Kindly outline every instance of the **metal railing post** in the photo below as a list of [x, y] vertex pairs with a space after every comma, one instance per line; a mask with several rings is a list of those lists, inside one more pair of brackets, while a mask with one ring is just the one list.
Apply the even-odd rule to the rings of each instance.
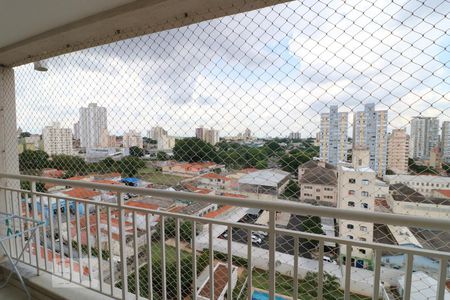
[[[119, 215], [119, 226], [120, 248], [120, 263], [121, 267], [122, 287], [122, 298], [125, 300], [128, 289], [127, 270], [126, 235], [125, 224], [125, 212], [123, 206], [124, 202], [123, 195], [120, 191], [117, 196]], [[111, 228], [108, 229], [111, 230]]]
[[[39, 264], [40, 258], [40, 230], [38, 229], [35, 234], [35, 241], [36, 255], [36, 259], [37, 275], [40, 275], [40, 262]], [[38, 215], [36, 201], [36, 183], [35, 181], [31, 181], [31, 189], [32, 199], [33, 215], [33, 219], [37, 220], [38, 219]]]
[[[269, 213], [269, 270], [269, 296], [270, 300], [275, 300], [275, 296], [276, 282], [275, 284], [276, 276], [276, 264], [275, 260], [276, 244], [276, 211], [272, 210]], [[248, 291], [250, 293], [252, 292]]]

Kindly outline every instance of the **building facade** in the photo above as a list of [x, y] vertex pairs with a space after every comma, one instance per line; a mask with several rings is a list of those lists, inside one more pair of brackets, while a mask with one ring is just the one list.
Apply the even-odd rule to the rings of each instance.
[[442, 155], [442, 160], [447, 163], [450, 163], [450, 121], [444, 121], [442, 125], [441, 145]]
[[157, 140], [163, 136], [167, 136], [168, 134], [168, 133], [164, 128], [157, 126], [155, 127], [153, 127], [148, 133], [148, 138], [150, 138], [154, 140], [159, 141]]
[[357, 112], [354, 114], [353, 127], [353, 147], [360, 146], [368, 146], [370, 158], [369, 167], [376, 171], [378, 177], [382, 177], [386, 174], [387, 160], [387, 137], [388, 114], [387, 110], [375, 110], [375, 104], [366, 104], [363, 111]]
[[293, 140], [297, 140], [301, 139], [301, 133], [299, 132], [291, 132], [289, 135], [289, 139]]
[[[376, 172], [369, 167], [370, 159], [370, 154], [368, 148], [353, 149], [352, 165], [344, 166], [342, 165], [338, 167], [338, 196], [337, 207], [349, 210], [356, 210], [370, 212], [375, 212], [375, 200], [377, 193], [377, 185]], [[340, 219], [338, 222], [339, 226], [339, 237], [355, 240], [373, 242], [373, 223], [369, 222], [353, 221]], [[351, 265], [360, 268], [371, 268], [372, 264], [373, 250], [369, 248], [359, 247], [352, 247], [351, 258]], [[344, 263], [348, 258], [346, 256], [346, 246], [341, 244], [340, 249], [341, 257]]]
[[160, 150], [171, 150], [175, 147], [175, 143], [176, 141], [175, 137], [166, 135], [161, 135], [157, 140], [157, 149]]
[[419, 116], [415, 117], [411, 120], [410, 145], [410, 157], [415, 159], [426, 160], [430, 159], [431, 150], [436, 147], [439, 143], [439, 121], [437, 118], [429, 117], [423, 117]]
[[300, 188], [300, 201], [317, 205], [331, 206], [336, 207], [337, 197], [337, 171], [335, 166], [322, 161], [311, 160], [301, 165], [298, 171], [298, 180]]
[[198, 127], [200, 128], [196, 128], [195, 132], [196, 138], [200, 139], [204, 141], [213, 145], [217, 144], [219, 141], [219, 131], [217, 130], [212, 129], [214, 128], [209, 129], [202, 127]]
[[384, 179], [391, 185], [400, 183], [404, 184], [427, 197], [431, 197], [434, 190], [450, 190], [450, 177], [439, 176], [421, 175], [386, 175]]
[[44, 150], [46, 152], [50, 155], [58, 155], [62, 154], [67, 155], [73, 155], [72, 142], [72, 133], [70, 128], [61, 128], [59, 123], [55, 123], [50, 126], [46, 126], [43, 130], [42, 134], [43, 138]]
[[95, 148], [100, 147], [101, 137], [103, 130], [107, 129], [107, 111], [105, 107], [101, 107], [94, 103], [90, 103], [88, 107], [84, 107], [80, 108], [80, 118], [79, 122], [80, 136], [80, 143], [81, 147], [90, 148]]
[[408, 174], [408, 169], [409, 147], [409, 136], [404, 129], [394, 129], [391, 133], [388, 138], [388, 148], [387, 169], [392, 170], [396, 174]]
[[347, 159], [346, 143], [348, 138], [348, 113], [344, 112], [338, 112], [338, 106], [330, 106], [330, 112], [321, 114], [320, 137], [320, 159], [336, 166], [339, 161], [346, 161]]
[[134, 130], [130, 130], [130, 131], [124, 134], [123, 137], [123, 147], [126, 148], [134, 147], [143, 148], [143, 139], [140, 133]]

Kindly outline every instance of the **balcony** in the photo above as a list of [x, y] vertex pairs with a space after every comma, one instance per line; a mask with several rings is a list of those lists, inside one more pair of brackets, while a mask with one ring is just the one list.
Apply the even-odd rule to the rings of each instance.
[[[317, 299], [449, 300], [450, 296], [450, 102], [448, 79], [449, 17], [445, 1], [390, 0], [386, 1], [323, 0], [317, 1], [249, 0], [206, 1], [202, 0], [95, 0], [81, 6], [77, 0], [12, 1], [0, 9], [0, 242], [0, 299], [185, 299], [248, 300]], [[10, 276], [10, 270], [25, 276]]]
[[[30, 243], [31, 247], [20, 260], [22, 264], [85, 288], [113, 298], [178, 299], [189, 297], [200, 299], [227, 299], [232, 294], [233, 299], [261, 293], [271, 296], [282, 295], [297, 299], [308, 297], [326, 298], [330, 295], [350, 299], [386, 298], [390, 291], [402, 292], [405, 299], [424, 290], [417, 289], [416, 275], [422, 274], [436, 284], [426, 289], [437, 299], [444, 299], [447, 269], [450, 256], [448, 252], [371, 242], [364, 242], [282, 228], [278, 221], [284, 213], [293, 216], [316, 216], [410, 227], [448, 232], [450, 221], [375, 212], [371, 213], [303, 204], [282, 200], [275, 201], [247, 199], [132, 187], [20, 175], [0, 174], [11, 182], [18, 180], [31, 182], [31, 190], [1, 186], [2, 193], [7, 194], [8, 212], [45, 221], [46, 225]], [[179, 213], [172, 209], [153, 209], [123, 199], [128, 194], [133, 194], [135, 200], [140, 196], [202, 204], [222, 206], [221, 213], [200, 215]], [[104, 202], [35, 191], [37, 182], [113, 193], [117, 201]], [[334, 251], [345, 250], [335, 257], [351, 257], [355, 248], [373, 252], [373, 260], [368, 268], [355, 267], [351, 259], [330, 261], [330, 244], [335, 244]], [[436, 262], [438, 276], [436, 280], [418, 271], [415, 261], [425, 256]], [[381, 260], [387, 253], [403, 254], [406, 258], [404, 267], [393, 268]], [[249, 209], [260, 210], [257, 215], [268, 214], [267, 224], [244, 223]], [[27, 234], [12, 240], [9, 246], [10, 254], [15, 257], [22, 244], [27, 241]], [[23, 230], [22, 224], [12, 223], [13, 230]], [[337, 285], [330, 285], [330, 276]], [[264, 239], [263, 244], [256, 239]]]

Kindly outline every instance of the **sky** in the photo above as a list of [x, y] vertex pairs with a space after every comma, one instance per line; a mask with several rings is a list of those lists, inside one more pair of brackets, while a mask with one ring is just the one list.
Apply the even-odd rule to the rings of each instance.
[[235, 135], [248, 128], [258, 137], [286, 136], [291, 132], [301, 132], [303, 137], [315, 136], [320, 127], [320, 113], [328, 112], [330, 105], [339, 105], [339, 110], [351, 112], [362, 110], [364, 103], [375, 103], [377, 109], [389, 109], [389, 128], [407, 128], [411, 117], [418, 115], [439, 117], [441, 121], [450, 120], [450, 4], [445, 1], [431, 0], [424, 3], [415, 0], [375, 1], [330, 0], [326, 1], [295, 1], [241, 14], [225, 17], [71, 53], [47, 60], [48, 72], [35, 72], [31, 64], [16, 68], [17, 111], [18, 125], [25, 131], [40, 133], [43, 127], [59, 121], [62, 126], [72, 128], [79, 117], [79, 108], [94, 102], [107, 108], [109, 133], [120, 135], [129, 130], [139, 130], [143, 135], [154, 126], [162, 126], [173, 136], [194, 136], [196, 127], [203, 126], [219, 129], [221, 137]]

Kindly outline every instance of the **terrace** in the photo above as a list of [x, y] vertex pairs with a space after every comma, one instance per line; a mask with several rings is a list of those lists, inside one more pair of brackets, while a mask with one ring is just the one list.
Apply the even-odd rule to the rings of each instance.
[[[291, 126], [314, 137], [318, 130], [335, 143], [347, 118], [332, 119], [330, 104], [341, 101], [347, 113], [358, 111], [366, 98], [397, 113], [389, 121], [391, 128], [408, 126], [410, 114], [430, 108], [441, 117], [449, 117], [450, 110], [435, 98], [448, 102], [442, 70], [433, 69], [448, 57], [448, 46], [441, 47], [449, 17], [445, 7], [407, 1], [397, 9], [406, 15], [400, 23], [395, 7], [380, 8], [365, 1], [367, 8], [343, 1], [317, 2], [321, 8], [300, 1], [256, 0], [244, 1], [164, 0], [158, 1], [104, 0], [80, 5], [78, 1], [42, 1], [1, 4], [0, 18], [0, 212], [44, 222], [33, 237], [26, 224], [18, 220], [0, 223], [0, 235], [10, 238], [0, 250], [0, 278], [7, 282], [0, 290], [0, 299], [331, 299], [444, 299], [448, 299], [450, 217], [436, 205], [449, 204], [446, 190], [438, 192], [446, 197], [437, 202], [408, 187], [391, 191], [381, 213], [368, 200], [388, 189], [384, 182], [370, 182], [366, 177], [384, 172], [373, 168], [382, 158], [370, 159], [370, 167], [353, 151], [353, 160], [360, 165], [352, 175], [348, 167], [325, 164], [322, 173], [313, 161], [325, 155], [310, 137], [299, 142], [277, 140]], [[46, 156], [37, 150], [40, 141], [20, 143], [19, 125], [38, 132], [42, 124], [61, 118], [65, 127], [92, 98], [108, 108], [110, 128], [96, 131], [95, 126], [74, 126], [73, 139], [64, 144], [64, 138], [51, 140], [60, 155]], [[138, 131], [123, 126], [146, 126], [152, 122], [167, 123], [177, 138], [174, 148], [167, 152], [157, 150], [151, 135], [144, 146]], [[302, 204], [298, 184], [335, 185], [338, 177], [336, 207]], [[392, 211], [391, 199], [425, 205], [435, 215]], [[24, 293], [18, 276], [9, 277], [8, 256], [16, 260], [30, 294]], [[89, 151], [115, 152], [120, 147], [120, 156], [89, 159]], [[77, 135], [92, 134], [102, 146], [89, 148]], [[351, 177], [341, 186], [356, 185], [346, 195], [340, 194], [341, 171]], [[431, 41], [430, 47], [422, 49], [406, 32]], [[204, 122], [211, 128], [193, 139], [188, 134]], [[221, 141], [211, 122], [237, 139]], [[149, 182], [145, 187], [126, 186], [121, 178]], [[299, 181], [298, 168], [311, 166], [319, 173], [309, 172]], [[336, 151], [334, 159], [348, 166], [352, 160]], [[159, 162], [146, 161], [145, 146]], [[327, 149], [346, 149], [348, 141], [346, 134], [341, 145]], [[430, 182], [446, 188], [435, 176], [429, 176]], [[93, 120], [102, 123], [101, 105]], [[317, 22], [333, 22], [341, 21], [323, 29]], [[243, 125], [256, 127], [257, 138]], [[298, 65], [294, 53], [299, 52], [303, 59]], [[402, 35], [391, 28], [402, 25]], [[168, 132], [152, 133], [167, 138]], [[395, 267], [389, 258], [402, 262]], [[412, 96], [418, 104], [406, 101]], [[239, 182], [239, 189], [228, 183]]]

